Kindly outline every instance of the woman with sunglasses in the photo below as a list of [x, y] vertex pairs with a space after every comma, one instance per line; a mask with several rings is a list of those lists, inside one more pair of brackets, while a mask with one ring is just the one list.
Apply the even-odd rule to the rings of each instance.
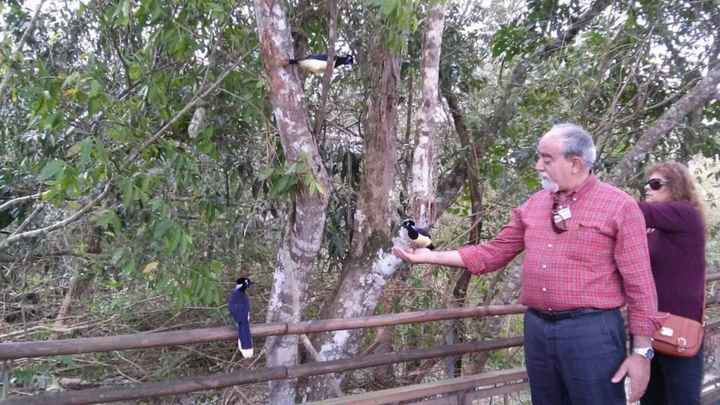
[[[705, 260], [705, 231], [704, 208], [693, 179], [686, 166], [678, 162], [670, 161], [652, 165], [646, 172], [648, 176], [645, 186], [645, 201], [639, 203], [646, 222], [652, 270], [656, 285], [659, 311], [667, 312], [702, 322], [704, 298]], [[703, 353], [702, 349], [695, 356], [688, 358], [675, 357], [656, 353], [651, 364], [651, 377], [646, 391], [641, 400], [641, 405], [674, 404], [700, 404], [700, 395], [703, 372]]]

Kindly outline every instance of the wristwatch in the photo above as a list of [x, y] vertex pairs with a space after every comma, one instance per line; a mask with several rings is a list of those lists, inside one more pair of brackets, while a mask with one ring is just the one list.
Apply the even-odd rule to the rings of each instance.
[[643, 347], [641, 348], [633, 348], [632, 352], [641, 356], [648, 360], [652, 360], [654, 356], [654, 351], [652, 347]]

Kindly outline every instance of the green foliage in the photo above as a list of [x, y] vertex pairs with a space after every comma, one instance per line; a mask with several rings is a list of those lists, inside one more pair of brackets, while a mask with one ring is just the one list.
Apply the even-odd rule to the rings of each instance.
[[301, 159], [288, 165], [287, 161], [282, 167], [269, 167], [263, 170], [259, 176], [259, 180], [267, 182], [270, 186], [270, 197], [278, 199], [288, 198], [297, 193], [303, 191], [310, 193], [311, 195], [316, 193], [325, 194], [326, 192], [313, 173], [310, 167], [310, 158], [304, 153]]
[[386, 44], [390, 49], [394, 49], [398, 54], [402, 52], [406, 44], [406, 38], [417, 29], [418, 19], [416, 13], [416, 2], [413, 0], [367, 0], [368, 5], [372, 8], [376, 9], [380, 14], [385, 35]]
[[531, 39], [528, 31], [524, 27], [514, 26], [504, 26], [495, 33], [491, 45], [491, 53], [493, 57], [503, 56], [507, 61], [511, 61], [516, 55], [524, 54], [531, 51], [536, 47], [537, 43]]
[[182, 278], [170, 281], [169, 279], [166, 288], [177, 290], [174, 295], [180, 305], [199, 305], [216, 306], [221, 304], [224, 299], [220, 280], [224, 267], [222, 263], [218, 261], [211, 261], [207, 263], [199, 263], [192, 267]]

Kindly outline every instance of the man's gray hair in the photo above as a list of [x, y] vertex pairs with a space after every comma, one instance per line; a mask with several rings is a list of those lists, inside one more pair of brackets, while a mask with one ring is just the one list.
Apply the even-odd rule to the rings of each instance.
[[560, 123], [553, 126], [551, 131], [556, 131], [564, 139], [564, 149], [563, 154], [566, 158], [573, 157], [580, 157], [588, 169], [592, 169], [596, 159], [596, 149], [591, 135], [583, 128], [575, 124], [569, 123]]

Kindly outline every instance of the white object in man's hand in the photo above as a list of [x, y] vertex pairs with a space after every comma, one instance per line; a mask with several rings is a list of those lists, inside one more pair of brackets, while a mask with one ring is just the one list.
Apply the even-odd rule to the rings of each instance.
[[620, 383], [626, 375], [630, 379], [630, 389], [629, 402], [634, 402], [640, 400], [646, 390], [650, 377], [650, 360], [638, 354], [630, 354], [623, 362], [615, 374], [612, 378], [612, 383]]

